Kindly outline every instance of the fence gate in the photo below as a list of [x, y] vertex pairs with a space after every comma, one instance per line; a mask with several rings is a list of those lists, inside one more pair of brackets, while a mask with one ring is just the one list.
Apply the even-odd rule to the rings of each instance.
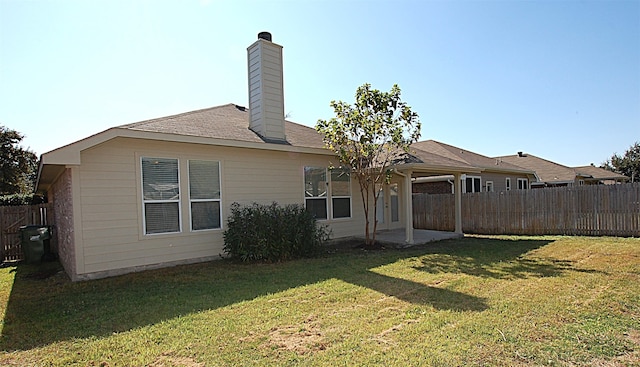
[[23, 259], [23, 253], [21, 243], [21, 238], [20, 227], [27, 225], [49, 225], [53, 224], [51, 204], [46, 204], [15, 206], [0, 206], [0, 260], [4, 261], [17, 261]]

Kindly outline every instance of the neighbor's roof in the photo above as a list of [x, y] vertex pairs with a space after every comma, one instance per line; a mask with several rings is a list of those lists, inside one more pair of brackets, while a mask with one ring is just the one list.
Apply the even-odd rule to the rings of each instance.
[[573, 167], [578, 175], [586, 177], [591, 177], [595, 179], [602, 180], [626, 180], [630, 179], [627, 176], [614, 172], [598, 167], [590, 165], [586, 166]]
[[433, 140], [415, 142], [410, 148], [416, 150], [417, 154], [427, 154], [444, 158], [453, 161], [480, 168], [489, 171], [497, 171], [520, 172], [524, 174], [534, 174], [530, 169], [521, 167], [476, 153], [460, 148]]
[[541, 182], [550, 183], [563, 183], [574, 182], [576, 177], [576, 173], [574, 169], [563, 165], [528, 154], [515, 155], [496, 157], [498, 160], [535, 171]]

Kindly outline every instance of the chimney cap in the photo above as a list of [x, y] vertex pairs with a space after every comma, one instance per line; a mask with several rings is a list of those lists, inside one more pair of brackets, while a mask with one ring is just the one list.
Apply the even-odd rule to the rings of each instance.
[[272, 36], [270, 32], [263, 31], [263, 32], [258, 33], [258, 39], [262, 39], [267, 41], [272, 42]]

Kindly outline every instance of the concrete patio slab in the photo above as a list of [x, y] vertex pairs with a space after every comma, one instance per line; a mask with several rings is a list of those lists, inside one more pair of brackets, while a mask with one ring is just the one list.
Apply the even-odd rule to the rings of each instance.
[[414, 243], [410, 244], [406, 243], [405, 240], [406, 236], [405, 229], [398, 229], [392, 230], [379, 231], [376, 235], [376, 242], [382, 244], [399, 248], [403, 248], [438, 241], [449, 239], [460, 238], [464, 237], [464, 235], [459, 233], [429, 230], [422, 230], [414, 229], [413, 231]]

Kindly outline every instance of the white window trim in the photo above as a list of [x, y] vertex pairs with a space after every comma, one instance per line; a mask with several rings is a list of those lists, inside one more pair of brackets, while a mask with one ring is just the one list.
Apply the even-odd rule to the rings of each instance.
[[473, 183], [475, 179], [479, 179], [479, 184], [478, 191], [473, 191], [474, 188], [475, 190], [475, 184], [472, 184], [473, 187], [471, 192], [470, 193], [473, 193], [482, 192], [482, 178], [481, 176], [477, 176], [465, 175], [464, 180], [464, 186], [463, 184], [464, 189], [464, 193], [469, 193], [469, 192], [466, 191], [466, 186], [467, 188], [466, 181], [468, 179], [472, 179], [472, 181]]
[[494, 182], [492, 181], [486, 181], [485, 183], [486, 187], [486, 191], [489, 192], [494, 192]]
[[[351, 220], [353, 217], [353, 191], [352, 186], [353, 182], [350, 174], [349, 179], [349, 195], [333, 195], [333, 183], [331, 177], [331, 169], [317, 165], [304, 165], [302, 170], [303, 182], [303, 192], [305, 209], [307, 206], [307, 200], [312, 199], [325, 199], [326, 210], [327, 212], [327, 218], [318, 218], [317, 221], [328, 221], [330, 220], [334, 221]], [[319, 168], [324, 168], [327, 188], [325, 196], [308, 197], [305, 193], [306, 189], [305, 170], [306, 167]], [[333, 199], [349, 199], [349, 217], [341, 217], [335, 218], [333, 210]]]
[[[349, 195], [333, 195], [333, 181], [331, 175], [333, 170], [329, 169], [328, 176], [329, 182], [330, 206], [330, 215], [327, 216], [334, 220], [344, 220], [351, 219], [353, 215], [353, 211], [352, 204], [353, 203], [352, 196], [352, 189], [351, 172], [349, 172]], [[349, 199], [349, 216], [336, 218], [334, 217], [333, 204], [333, 199]]]
[[[393, 183], [389, 184], [389, 197], [390, 219], [390, 223], [397, 223], [401, 222], [401, 215], [402, 215], [400, 195], [400, 185], [397, 183]], [[392, 208], [393, 207], [392, 200], [393, 196], [397, 198], [397, 220], [393, 221], [393, 213], [394, 215]], [[396, 187], [396, 194], [391, 194], [395, 191], [391, 189], [393, 188], [391, 187], [395, 185]]]
[[[140, 190], [142, 206], [142, 218], [143, 236], [152, 236], [175, 235], [183, 232], [182, 227], [182, 190], [180, 176], [181, 178], [180, 169], [180, 159], [173, 157], [150, 156], [140, 156], [139, 162], [140, 172]], [[146, 200], [144, 193], [144, 175], [142, 167], [142, 163], [144, 158], [152, 158], [176, 160], [178, 173], [177, 171], [179, 194], [178, 199], [156, 200]], [[146, 208], [145, 204], [151, 204], [154, 203], [178, 203], [178, 231], [155, 233], [147, 233], [146, 220]]]
[[[223, 230], [224, 223], [222, 215], [222, 189], [221, 162], [218, 160], [196, 159], [188, 159], [187, 162], [187, 183], [189, 198], [189, 224], [191, 232], [216, 231]], [[199, 161], [218, 162], [218, 176], [219, 182], [218, 182], [220, 193], [219, 192], [220, 199], [191, 199], [190, 170], [190, 161]], [[216, 228], [210, 228], [195, 230], [193, 228], [193, 218], [192, 203], [195, 202], [219, 202], [219, 210], [220, 226]]]
[[527, 178], [517, 178], [517, 185], [518, 189], [521, 189], [521, 184], [519, 183], [524, 182], [526, 186], [526, 187], [522, 189], [529, 189], [529, 183]]
[[[302, 176], [303, 194], [304, 206], [306, 210], [307, 204], [307, 200], [320, 199], [325, 199], [325, 206], [327, 214], [327, 218], [316, 218], [317, 221], [326, 221], [330, 219], [331, 215], [329, 187], [329, 176], [328, 169], [319, 165], [303, 165], [302, 170]], [[325, 180], [326, 190], [324, 196], [306, 196], [306, 172], [305, 168], [324, 168], [325, 172]]]

